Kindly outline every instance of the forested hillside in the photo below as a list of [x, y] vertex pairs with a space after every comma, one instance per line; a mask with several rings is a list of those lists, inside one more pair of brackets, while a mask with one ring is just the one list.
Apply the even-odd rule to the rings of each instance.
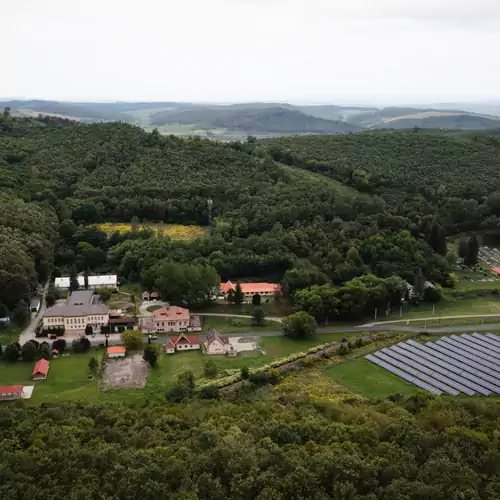
[[[165, 137], [125, 124], [105, 124], [85, 125], [53, 119], [15, 119], [5, 114], [0, 141], [0, 180], [4, 191], [30, 202], [40, 203], [59, 218], [61, 239], [57, 247], [56, 266], [82, 266], [75, 253], [77, 244], [83, 241], [109, 253], [107, 270], [118, 270], [123, 278], [135, 281], [141, 278], [159, 258], [184, 263], [192, 262], [213, 265], [223, 279], [259, 278], [283, 281], [293, 290], [330, 281], [339, 284], [373, 271], [385, 278], [397, 274], [411, 281], [420, 268], [428, 278], [440, 283], [448, 283], [449, 264], [427, 243], [434, 219], [431, 204], [410, 219], [400, 214], [398, 206], [389, 207], [382, 197], [361, 192], [364, 186], [351, 182], [345, 183], [273, 161], [260, 143], [237, 143], [223, 144], [205, 140]], [[75, 234], [71, 226], [110, 221], [129, 222], [133, 219], [207, 225], [207, 199], [213, 199], [214, 227], [210, 238], [192, 242], [144, 239], [136, 236], [113, 238]], [[387, 234], [384, 246], [376, 237]]]
[[186, 110], [175, 112], [165, 111], [154, 114], [151, 118], [151, 125], [180, 124], [196, 124], [201, 128], [207, 129], [218, 128], [226, 128], [232, 130], [241, 130], [250, 133], [304, 133], [327, 134], [341, 134], [361, 131], [363, 127], [340, 121], [333, 121], [315, 117], [295, 110], [282, 107], [272, 107], [261, 109], [240, 109], [217, 107], [219, 108]]
[[75, 498], [205, 500], [245, 499], [273, 500], [336, 499], [363, 500], [497, 500], [500, 496], [500, 457], [498, 449], [498, 403], [489, 400], [448, 401], [420, 395], [404, 400], [370, 402], [348, 394], [320, 394], [317, 387], [307, 387], [310, 397], [286, 381], [283, 388], [277, 385], [271, 398], [252, 397], [252, 401], [220, 402], [193, 402], [185, 404], [138, 407], [82, 404], [0, 409], [0, 497], [4, 500], [20, 499]]
[[316, 136], [285, 138], [261, 142], [268, 152], [277, 160], [328, 176], [367, 193], [380, 195], [396, 213], [414, 218], [426, 214], [438, 215], [449, 232], [485, 227], [497, 228], [499, 222], [496, 195], [486, 199], [500, 188], [498, 170], [500, 163], [500, 142], [497, 138], [485, 136], [459, 137], [445, 134], [417, 132], [372, 132], [339, 137], [327, 136]]

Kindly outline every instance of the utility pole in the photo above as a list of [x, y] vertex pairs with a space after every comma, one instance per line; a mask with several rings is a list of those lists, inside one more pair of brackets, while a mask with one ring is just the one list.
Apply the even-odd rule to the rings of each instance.
[[377, 318], [377, 308], [375, 308], [374, 315], [374, 320], [378, 319]]
[[401, 304], [400, 307], [400, 318], [402, 317], [403, 311], [403, 304]]
[[213, 201], [212, 199], [208, 199], [207, 201], [208, 213], [208, 222], [209, 230], [211, 233], [212, 227], [212, 213]]

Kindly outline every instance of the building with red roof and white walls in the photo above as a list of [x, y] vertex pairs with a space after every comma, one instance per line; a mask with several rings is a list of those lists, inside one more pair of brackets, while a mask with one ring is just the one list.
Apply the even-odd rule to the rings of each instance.
[[198, 336], [191, 335], [187, 335], [183, 333], [178, 336], [171, 336], [167, 339], [166, 344], [166, 350], [167, 354], [172, 354], [178, 351], [195, 350], [199, 350], [201, 347], [200, 340]]
[[[254, 283], [240, 283], [240, 287], [246, 299], [250, 299], [256, 294], [260, 295], [264, 297], [272, 297], [277, 293], [281, 291], [280, 285], [275, 283], [259, 282]], [[230, 281], [220, 283], [220, 294], [225, 297], [231, 289], [235, 292], [237, 284]]]

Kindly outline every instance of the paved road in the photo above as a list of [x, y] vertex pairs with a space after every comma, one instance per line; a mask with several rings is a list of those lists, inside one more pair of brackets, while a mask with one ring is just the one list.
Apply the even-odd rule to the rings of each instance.
[[40, 309], [38, 313], [32, 313], [32, 318], [29, 325], [25, 329], [20, 336], [19, 343], [22, 345], [30, 340], [36, 336], [35, 331], [36, 328], [46, 309], [46, 301], [45, 299], [48, 292], [50, 281], [50, 275], [44, 287], [43, 294], [41, 299], [41, 305]]
[[465, 315], [443, 316], [437, 316], [417, 318], [407, 319], [406, 320], [402, 319], [396, 320], [375, 322], [369, 323], [362, 325], [368, 327], [376, 325], [401, 324], [420, 321], [434, 321], [454, 319], [465, 319], [484, 318], [488, 318], [493, 317], [500, 318], [500, 314], [482, 314], [478, 315]]
[[[250, 319], [253, 317], [250, 315], [236, 315], [232, 314], [214, 313], [194, 313], [195, 315], [202, 316], [206, 316], [225, 317], [246, 318]], [[266, 316], [266, 321], [271, 321], [276, 322], [281, 324], [282, 320], [282, 318], [276, 317], [270, 317]]]

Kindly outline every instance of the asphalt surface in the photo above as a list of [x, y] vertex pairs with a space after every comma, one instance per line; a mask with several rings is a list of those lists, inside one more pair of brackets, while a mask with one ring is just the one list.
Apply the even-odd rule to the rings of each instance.
[[44, 313], [46, 309], [46, 301], [45, 299], [48, 292], [50, 281], [50, 276], [44, 287], [43, 295], [41, 299], [41, 305], [40, 310], [36, 313], [32, 313], [32, 317], [29, 325], [25, 329], [20, 336], [19, 343], [22, 345], [32, 339], [36, 337], [36, 328]]

